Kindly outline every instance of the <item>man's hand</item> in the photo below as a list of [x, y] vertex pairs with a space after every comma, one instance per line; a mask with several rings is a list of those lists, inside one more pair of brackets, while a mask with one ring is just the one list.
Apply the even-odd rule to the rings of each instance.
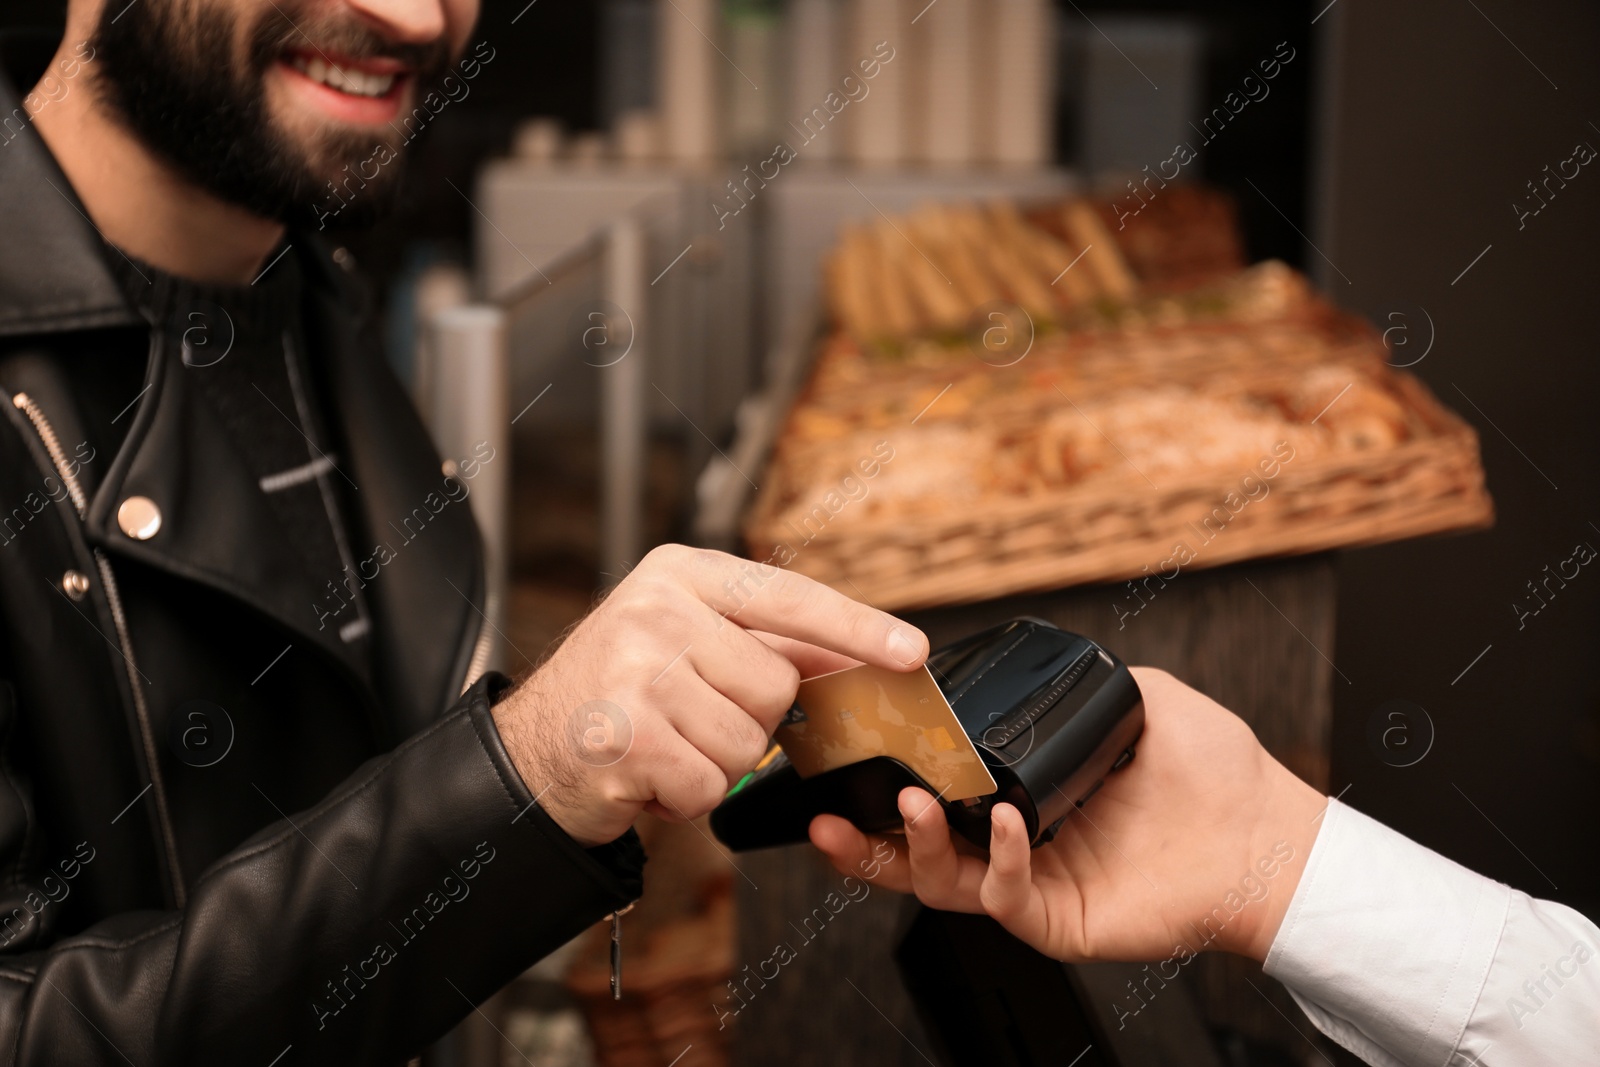
[[653, 550], [568, 637], [549, 660], [495, 707], [495, 721], [518, 772], [546, 812], [581, 845], [615, 840], [646, 809], [673, 820], [691, 819], [711, 810], [766, 751], [770, 734], [792, 704], [800, 678], [865, 662], [901, 671], [921, 666], [929, 648], [922, 632], [800, 575], [716, 552], [671, 545]]
[[[927, 792], [908, 788], [899, 796], [909, 844], [910, 864], [884, 873], [890, 887], [915, 892], [926, 905], [947, 910], [988, 913], [1019, 938], [1049, 956], [1064, 960], [1156, 960], [1213, 948], [1264, 960], [1292, 897], [1315, 839], [1326, 798], [1270, 757], [1239, 717], [1160, 670], [1133, 669], [1144, 700], [1147, 720], [1135, 760], [1110, 777], [1084, 808], [1071, 814], [1052, 842], [1030, 852], [1021, 815], [1010, 805], [997, 805], [992, 818], [993, 838], [988, 861], [956, 850], [942, 811]], [[811, 825], [811, 839], [844, 872], [870, 853], [871, 842], [843, 818], [820, 815]]]

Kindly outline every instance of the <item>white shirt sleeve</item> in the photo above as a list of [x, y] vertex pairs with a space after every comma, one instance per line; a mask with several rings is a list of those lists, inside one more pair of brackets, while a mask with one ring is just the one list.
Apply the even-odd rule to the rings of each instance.
[[1465, 868], [1331, 798], [1306, 868], [1266, 960], [1264, 972], [1285, 984], [1316, 1027], [1375, 1067], [1535, 1067], [1600, 1064], [1600, 928], [1567, 906], [1535, 899]]

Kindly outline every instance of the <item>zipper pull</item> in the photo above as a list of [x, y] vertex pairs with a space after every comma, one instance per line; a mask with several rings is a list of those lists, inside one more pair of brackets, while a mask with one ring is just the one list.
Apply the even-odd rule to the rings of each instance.
[[620, 1001], [622, 996], [621, 989], [621, 916], [634, 909], [636, 901], [610, 914], [611, 926], [611, 937], [610, 956], [611, 972], [610, 981], [613, 1001]]

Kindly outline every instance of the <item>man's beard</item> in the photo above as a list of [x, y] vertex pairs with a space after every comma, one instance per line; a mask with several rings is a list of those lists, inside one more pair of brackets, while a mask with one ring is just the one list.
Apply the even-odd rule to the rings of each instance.
[[142, 0], [130, 6], [108, 2], [92, 38], [101, 98], [139, 140], [198, 186], [259, 216], [296, 224], [315, 223], [336, 202], [340, 225], [365, 225], [390, 210], [399, 191], [400, 166], [391, 164], [369, 177], [363, 172], [358, 196], [334, 201], [329, 182], [341, 185], [384, 144], [387, 158], [399, 155], [399, 145], [375, 133], [333, 128], [297, 140], [276, 127], [268, 113], [265, 77], [290, 46], [324, 48], [351, 58], [392, 57], [411, 65], [415, 101], [444, 74], [450, 59], [445, 40], [424, 46], [390, 43], [349, 19], [317, 21], [286, 15], [277, 4], [268, 8], [251, 32], [243, 65], [236, 62], [236, 16], [225, 1]]

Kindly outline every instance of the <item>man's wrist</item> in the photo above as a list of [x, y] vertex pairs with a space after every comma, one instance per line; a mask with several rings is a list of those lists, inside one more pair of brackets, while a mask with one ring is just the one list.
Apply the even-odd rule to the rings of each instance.
[[1327, 797], [1273, 760], [1268, 786], [1260, 806], [1261, 817], [1252, 841], [1253, 855], [1271, 856], [1277, 869], [1273, 877], [1261, 879], [1268, 889], [1258, 906], [1246, 909], [1247, 921], [1238, 925], [1238, 940], [1224, 946], [1227, 950], [1262, 963], [1270, 950], [1301, 881], [1327, 807]]
[[605, 843], [574, 832], [575, 822], [561, 807], [566, 792], [563, 786], [567, 775], [549, 738], [538, 737], [534, 705], [540, 698], [532, 683], [535, 676], [529, 676], [507, 691], [491, 709], [491, 716], [515, 771], [534, 800], [556, 824], [580, 845], [586, 848]]

